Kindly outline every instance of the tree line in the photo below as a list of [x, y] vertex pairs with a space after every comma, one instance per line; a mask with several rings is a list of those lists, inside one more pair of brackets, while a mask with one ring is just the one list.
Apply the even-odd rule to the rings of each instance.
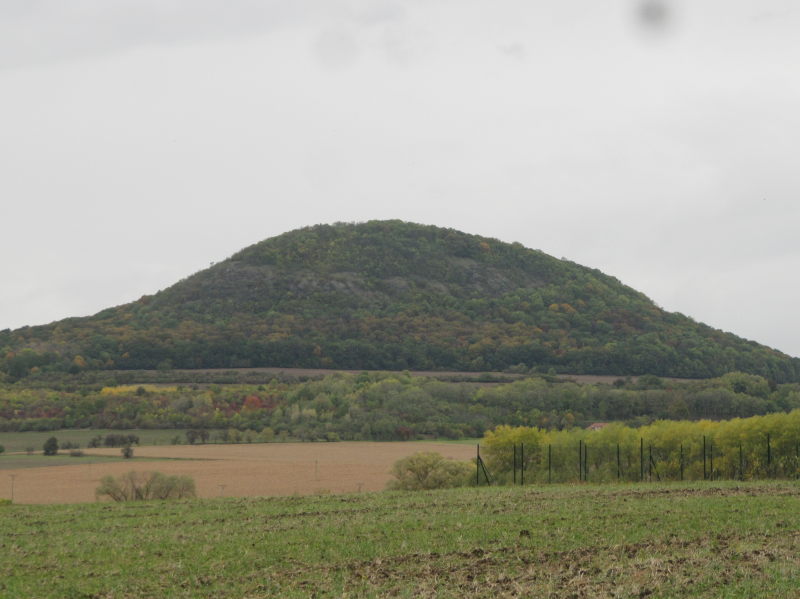
[[583, 427], [597, 421], [616, 421], [639, 427], [662, 419], [685, 420], [717, 420], [785, 412], [800, 408], [800, 383], [776, 384], [754, 374], [730, 373], [715, 379], [696, 381], [671, 381], [652, 376], [618, 380], [612, 384], [581, 384], [540, 375], [502, 384], [443, 381], [401, 373], [333, 374], [317, 380], [295, 381], [276, 376], [263, 384], [122, 385], [82, 384], [0, 384], [0, 431], [53, 430], [64, 428], [178, 428], [198, 431], [194, 440], [203, 442], [203, 430], [224, 430], [257, 433], [260, 439], [329, 440], [405, 440], [435, 438], [474, 438], [499, 425], [524, 426], [545, 430], [560, 430]]
[[533, 427], [515, 427], [502, 425], [486, 432], [481, 442], [482, 457], [493, 481], [502, 483], [591, 481], [596, 482], [626, 481], [747, 479], [785, 477], [800, 477], [800, 409], [792, 412], [719, 421], [657, 421], [639, 428], [632, 428], [619, 423], [613, 423], [596, 430], [574, 428], [567, 430], [549, 430]]

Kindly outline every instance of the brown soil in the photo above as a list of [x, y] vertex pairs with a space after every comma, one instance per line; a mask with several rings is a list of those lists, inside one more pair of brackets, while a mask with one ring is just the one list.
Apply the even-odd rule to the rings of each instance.
[[[476, 598], [531, 597], [594, 599], [613, 597], [684, 596], [722, 596], [722, 587], [729, 590], [743, 579], [756, 585], [773, 577], [777, 568], [793, 573], [800, 565], [795, 546], [800, 533], [791, 531], [781, 537], [767, 534], [741, 535], [723, 533], [690, 541], [674, 538], [611, 546], [594, 546], [560, 552], [546, 552], [526, 547], [524, 534], [517, 545], [445, 554], [413, 554], [344, 565], [318, 565], [289, 572], [285, 585], [302, 584], [305, 577], [320, 579], [320, 573], [329, 573], [329, 578], [338, 576], [347, 577], [347, 596], [398, 596], [413, 588], [415, 597], [430, 598], [459, 596]], [[325, 591], [309, 585], [309, 595]], [[697, 593], [704, 587], [710, 590], [709, 595]], [[683, 589], [688, 592], [675, 594], [674, 589]]]
[[[391, 478], [389, 471], [396, 460], [420, 451], [437, 452], [447, 457], [464, 460], [474, 457], [476, 447], [472, 445], [420, 442], [379, 443], [375, 442], [343, 442], [339, 443], [283, 443], [232, 445], [156, 446], [135, 448], [135, 459], [127, 461], [34, 468], [14, 471], [14, 501], [20, 503], [74, 503], [95, 501], [94, 492], [101, 478], [107, 475], [118, 476], [129, 471], [158, 471], [172, 475], [189, 475], [195, 479], [198, 497], [236, 496], [241, 497], [279, 495], [333, 493], [351, 493], [382, 490]], [[119, 455], [119, 449], [86, 450], [87, 455]], [[0, 497], [10, 498], [10, 486], [1, 485]]]

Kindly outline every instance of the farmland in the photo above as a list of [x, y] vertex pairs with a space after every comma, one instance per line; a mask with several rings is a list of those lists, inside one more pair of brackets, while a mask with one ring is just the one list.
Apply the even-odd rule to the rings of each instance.
[[[31, 456], [0, 456], [0, 498], [11, 498], [10, 478], [2, 476], [4, 463], [15, 460], [14, 499], [20, 503], [70, 503], [95, 501], [94, 491], [104, 475], [117, 476], [130, 470], [143, 471], [157, 470], [172, 475], [190, 475], [195, 479], [199, 497], [235, 496], [244, 497], [324, 493], [352, 493], [382, 490], [390, 478], [389, 470], [396, 460], [419, 451], [435, 451], [445, 456], [465, 460], [474, 456], [475, 448], [472, 444], [415, 442], [403, 443], [344, 442], [340, 443], [271, 443], [267, 444], [154, 446], [136, 447], [134, 460], [120, 460], [119, 448], [87, 449], [84, 458]], [[31, 460], [31, 464], [39, 467], [20, 470], [19, 462], [23, 460]], [[41, 465], [48, 460], [55, 466]]]
[[0, 596], [40, 598], [85, 597], [121, 598], [144, 597], [464, 597], [796, 597], [800, 582], [800, 484], [779, 482], [636, 485], [560, 485], [518, 488], [473, 488], [417, 493], [380, 493], [262, 498], [216, 498], [167, 503], [0, 506], [0, 526], [4, 558], [0, 563]]

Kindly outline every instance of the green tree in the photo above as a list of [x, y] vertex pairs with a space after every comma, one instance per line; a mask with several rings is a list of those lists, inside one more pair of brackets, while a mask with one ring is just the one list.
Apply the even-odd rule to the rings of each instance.
[[[520, 459], [525, 461], [522, 467], [527, 470], [533, 463], [540, 459], [540, 448], [545, 444], [546, 434], [543, 430], [531, 427], [514, 427], [506, 425], [500, 425], [493, 430], [487, 431], [484, 436], [483, 443], [488, 466], [493, 473], [510, 472], [512, 468], [513, 458], [515, 451], [520, 451]], [[524, 446], [524, 450], [519, 450], [520, 446]]]
[[49, 456], [58, 454], [59, 445], [56, 437], [51, 437], [47, 439], [43, 445], [43, 454]]

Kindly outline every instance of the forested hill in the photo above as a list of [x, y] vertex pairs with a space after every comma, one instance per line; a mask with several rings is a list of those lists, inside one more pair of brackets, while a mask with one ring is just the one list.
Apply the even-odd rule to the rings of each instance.
[[374, 221], [361, 224], [321, 225], [297, 230], [263, 241], [152, 296], [87, 317], [0, 333], [0, 368], [11, 380], [43, 370], [182, 368], [218, 368], [263, 366], [398, 370], [411, 369], [554, 371], [571, 373], [642, 374], [681, 377], [710, 377], [736, 370], [758, 374], [778, 382], [800, 380], [800, 360], [693, 321], [682, 315], [663, 311], [642, 294], [599, 272], [522, 246], [451, 230], [396, 221]]

